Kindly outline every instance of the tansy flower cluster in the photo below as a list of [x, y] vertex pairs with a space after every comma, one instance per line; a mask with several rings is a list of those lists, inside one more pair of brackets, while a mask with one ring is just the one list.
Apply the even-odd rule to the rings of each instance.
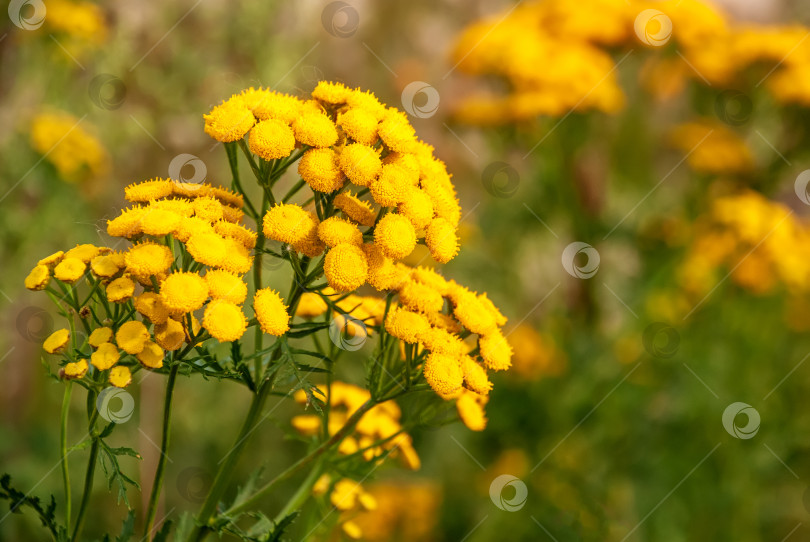
[[41, 113], [32, 120], [30, 128], [30, 142], [35, 151], [43, 155], [56, 169], [63, 180], [74, 182], [100, 177], [106, 173], [109, 159], [106, 150], [100, 141], [86, 130], [79, 119], [65, 112]]
[[362, 534], [363, 539], [372, 542], [384, 542], [390, 540], [429, 540], [438, 521], [442, 498], [441, 489], [437, 483], [425, 480], [389, 482], [374, 483], [365, 490], [376, 500], [376, 508], [372, 511], [359, 513], [353, 520]]
[[[419, 457], [413, 447], [411, 437], [403, 431], [400, 422], [401, 412], [395, 401], [387, 401], [376, 405], [363, 415], [357, 424], [354, 435], [343, 438], [338, 447], [338, 453], [345, 455], [359, 454], [365, 461], [373, 461], [389, 451], [400, 460], [404, 467], [417, 471], [421, 465]], [[330, 406], [327, 434], [331, 436], [341, 429], [347, 421], [371, 396], [369, 390], [336, 380], [329, 389], [317, 388], [316, 397], [329, 402]], [[321, 416], [315, 414], [295, 416], [291, 421], [293, 428], [304, 436], [319, 435], [323, 430]], [[308, 403], [307, 394], [300, 389], [294, 396], [296, 401], [303, 405]]]
[[378, 504], [376, 498], [370, 493], [366, 491], [360, 483], [347, 478], [341, 478], [334, 481], [330, 475], [324, 474], [318, 479], [313, 487], [312, 494], [316, 497], [328, 497], [329, 504], [340, 512], [339, 524], [342, 532], [348, 539], [357, 540], [364, 538], [364, 533], [360, 526], [352, 519], [360, 513], [376, 511]]
[[[311, 259], [325, 253], [323, 268], [330, 286], [339, 291], [353, 291], [367, 282], [379, 290], [390, 289], [394, 263], [408, 256], [422, 239], [437, 262], [446, 263], [458, 253], [457, 225], [462, 217], [455, 189], [444, 164], [434, 156], [432, 147], [418, 140], [405, 114], [393, 107], [387, 107], [370, 93], [350, 89], [338, 83], [320, 82], [306, 101], [264, 89], [248, 89], [217, 106], [205, 118], [206, 133], [221, 142], [241, 141], [247, 135], [249, 150], [264, 160], [285, 159], [297, 149], [301, 155], [297, 172], [313, 191], [329, 197], [328, 208], [317, 205], [313, 212], [293, 203], [277, 203], [264, 214], [262, 226], [265, 236], [285, 244]], [[340, 215], [326, 212], [339, 209]]]
[[106, 39], [108, 31], [105, 15], [99, 6], [91, 2], [67, 0], [48, 0], [46, 4], [46, 16], [44, 20], [44, 26], [52, 32], [61, 33], [70, 38], [71, 44], [80, 47], [90, 45], [97, 46], [103, 43]]
[[[486, 95], [468, 98], [456, 113], [461, 121], [479, 124], [502, 124], [530, 119], [541, 115], [562, 116], [572, 110], [614, 113], [624, 105], [624, 95], [618, 83], [617, 70], [630, 51], [642, 46], [652, 53], [641, 74], [645, 87], [659, 96], [671, 96], [682, 91], [686, 80], [721, 88], [740, 83], [747, 71], [756, 72], [750, 84], [763, 82], [778, 102], [810, 105], [810, 45], [804, 39], [809, 29], [799, 26], [737, 24], [713, 6], [699, 0], [634, 1], [594, 0], [573, 3], [565, 0], [541, 0], [519, 5], [510, 11], [473, 24], [462, 33], [457, 42], [454, 55], [460, 69], [472, 75], [495, 75], [507, 81], [510, 87], [507, 95]], [[643, 12], [649, 8], [666, 16], [644, 19]], [[678, 55], [662, 53], [677, 48]]]
[[695, 298], [699, 299], [712, 289], [729, 270], [732, 281], [755, 294], [768, 294], [780, 285], [795, 293], [807, 292], [810, 287], [810, 266], [804, 256], [810, 248], [810, 228], [805, 220], [797, 217], [783, 204], [771, 201], [754, 191], [745, 191], [736, 194], [719, 197], [714, 200], [708, 213], [699, 219], [695, 226], [694, 237], [679, 271], [681, 285]]
[[671, 131], [670, 138], [672, 145], [683, 152], [690, 167], [697, 172], [716, 175], [721, 174], [744, 174], [754, 168], [754, 160], [750, 149], [744, 140], [727, 126], [715, 121], [703, 120], [681, 124]]

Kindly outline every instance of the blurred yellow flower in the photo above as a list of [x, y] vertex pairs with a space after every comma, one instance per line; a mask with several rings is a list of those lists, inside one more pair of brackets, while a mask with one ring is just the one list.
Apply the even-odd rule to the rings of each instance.
[[77, 182], [101, 177], [107, 173], [109, 160], [107, 153], [101, 142], [82, 126], [84, 121], [64, 112], [42, 113], [33, 118], [30, 128], [30, 139], [32, 147], [54, 166], [63, 180], [70, 182]]

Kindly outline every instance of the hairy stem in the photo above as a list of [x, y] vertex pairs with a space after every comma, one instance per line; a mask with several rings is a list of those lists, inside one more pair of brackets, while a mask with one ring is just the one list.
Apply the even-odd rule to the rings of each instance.
[[72, 383], [68, 381], [65, 387], [61, 412], [61, 417], [60, 448], [61, 466], [63, 479], [65, 498], [65, 527], [68, 532], [70, 529], [70, 524], [72, 508], [72, 499], [69, 475], [69, 467], [67, 459], [67, 429], [69, 409], [72, 392]]

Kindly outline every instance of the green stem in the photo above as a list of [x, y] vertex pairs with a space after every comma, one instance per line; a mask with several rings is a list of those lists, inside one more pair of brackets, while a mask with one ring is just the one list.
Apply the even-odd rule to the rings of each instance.
[[277, 524], [286, 517], [295, 511], [301, 508], [306, 501], [311, 496], [313, 487], [317, 481], [324, 469], [324, 461], [319, 461], [313, 468], [281, 511], [276, 516], [273, 521]]
[[225, 459], [221, 464], [212, 485], [197, 517], [197, 524], [187, 538], [189, 542], [202, 540], [207, 536], [209, 521], [214, 513], [221, 497], [230, 482], [231, 475], [251, 434], [255, 428], [266, 401], [273, 386], [271, 378], [263, 381], [253, 398], [250, 408], [235, 442], [228, 453]]
[[69, 409], [72, 390], [72, 384], [69, 380], [66, 384], [61, 413], [60, 453], [65, 496], [65, 527], [68, 532], [70, 529], [70, 525], [72, 506], [72, 502], [71, 489], [69, 475], [69, 467], [67, 459], [67, 429]]
[[352, 415], [341, 428], [328, 440], [324, 442], [317, 448], [304, 457], [271, 480], [247, 499], [225, 511], [222, 515], [232, 517], [243, 512], [252, 506], [280, 482], [288, 478], [310, 464], [335, 445], [342, 441], [355, 426], [366, 412], [372, 408], [376, 403], [373, 399], [369, 399], [359, 408]]
[[100, 439], [94, 435], [93, 437], [85, 480], [82, 499], [74, 530], [71, 539], [74, 542], [78, 542], [83, 526], [84, 520], [92, 489], [95, 469], [98, 455]]
[[170, 438], [170, 424], [173, 394], [176, 378], [181, 363], [175, 363], [170, 370], [166, 391], [163, 416], [162, 439], [160, 451], [160, 455], [152, 487], [148, 508], [144, 532], [144, 539], [150, 538], [154, 526], [160, 494], [162, 489], [166, 461]]

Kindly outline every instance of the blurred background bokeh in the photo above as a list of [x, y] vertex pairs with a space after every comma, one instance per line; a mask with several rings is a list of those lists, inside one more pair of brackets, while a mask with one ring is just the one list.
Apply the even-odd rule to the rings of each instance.
[[[104, 222], [123, 206], [123, 186], [153, 177], [206, 175], [212, 183], [229, 181], [225, 151], [202, 131], [202, 114], [223, 99], [250, 86], [264, 86], [304, 97], [322, 78], [373, 90], [381, 100], [407, 110], [419, 135], [447, 163], [463, 204], [462, 252], [443, 272], [490, 296], [509, 318], [508, 337], [515, 351], [513, 370], [495, 376], [486, 432], [472, 433], [459, 424], [412, 430], [424, 466], [416, 474], [382, 467], [367, 484], [381, 508], [357, 520], [367, 540], [762, 541], [810, 539], [810, 362], [810, 195], [810, 27], [810, 2], [754, 0], [642, 2], [619, 0], [464, 1], [460, 0], [237, 2], [218, 0], [152, 2], [45, 0], [46, 13], [38, 19], [38, 2], [11, 2], [0, 27], [0, 288], [0, 470], [13, 473], [16, 485], [43, 496], [59, 494], [58, 419], [62, 389], [43, 370], [42, 341], [56, 325], [43, 297], [24, 290], [23, 279], [38, 258], [77, 243], [109, 244]], [[226, 386], [184, 378], [177, 387], [174, 442], [160, 519], [198, 508], [247, 398]], [[115, 439], [142, 452], [125, 466], [147, 481], [157, 459], [162, 382], [148, 378], [135, 390], [137, 423], [123, 424]], [[240, 467], [244, 476], [261, 464], [272, 473], [291, 463], [305, 448], [285, 435], [296, 406], [280, 401], [278, 422], [265, 421]], [[120, 523], [126, 509], [98, 492], [86, 536], [99, 538]], [[43, 540], [35, 518], [0, 511], [0, 540]], [[515, 483], [499, 492], [492, 482], [505, 473], [528, 487], [525, 502], [513, 507]], [[284, 500], [267, 501], [269, 511]]]

